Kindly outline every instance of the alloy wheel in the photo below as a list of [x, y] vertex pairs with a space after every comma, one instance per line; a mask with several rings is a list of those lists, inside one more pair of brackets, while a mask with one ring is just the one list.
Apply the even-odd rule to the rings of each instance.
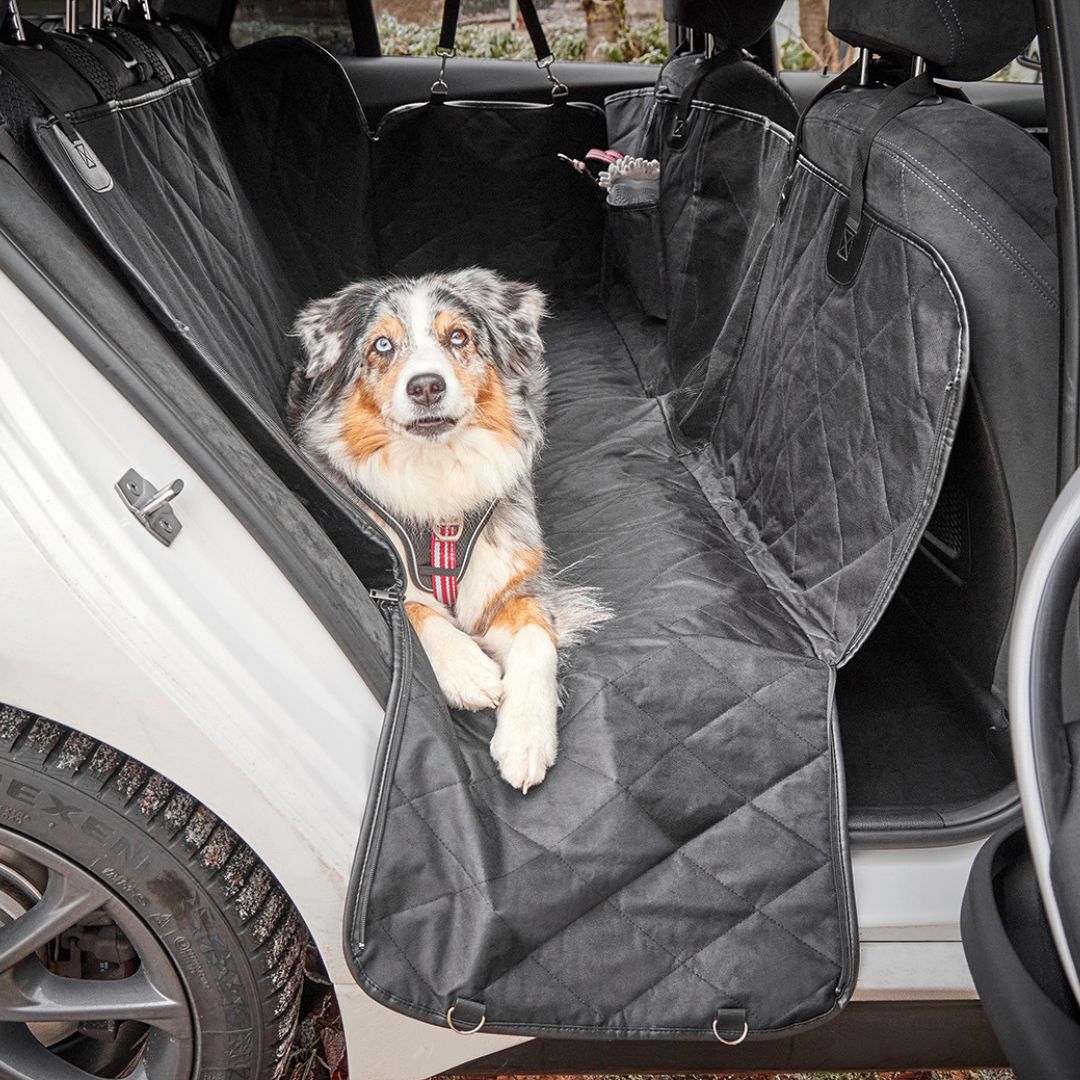
[[127, 1077], [133, 1080], [187, 1080], [194, 1073], [194, 1018], [183, 984], [163, 944], [134, 909], [143, 899], [131, 883], [117, 877], [114, 890], [54, 851], [22, 835], [0, 828], [0, 1080], [83, 1080], [106, 1077]]

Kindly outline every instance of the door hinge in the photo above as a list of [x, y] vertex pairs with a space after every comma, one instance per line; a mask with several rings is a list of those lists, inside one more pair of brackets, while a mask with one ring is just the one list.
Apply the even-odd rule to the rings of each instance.
[[169, 504], [185, 488], [182, 479], [177, 479], [164, 488], [157, 489], [134, 469], [129, 469], [117, 483], [115, 487], [130, 511], [153, 536], [166, 546], [171, 545], [182, 530], [182, 525]]

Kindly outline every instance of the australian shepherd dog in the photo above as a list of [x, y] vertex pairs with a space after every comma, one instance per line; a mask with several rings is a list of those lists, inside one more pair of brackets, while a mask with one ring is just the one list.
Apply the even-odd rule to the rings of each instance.
[[360, 281], [304, 308], [294, 325], [305, 354], [290, 383], [288, 413], [294, 436], [308, 455], [379, 522], [395, 544], [408, 575], [406, 610], [450, 706], [471, 710], [498, 709], [490, 750], [504, 780], [524, 792], [541, 782], [557, 756], [558, 648], [574, 641], [607, 615], [591, 591], [557, 579], [546, 553], [536, 511], [532, 469], [542, 443], [547, 374], [540, 331], [546, 301], [541, 291], [485, 270], [473, 269], [416, 278]]

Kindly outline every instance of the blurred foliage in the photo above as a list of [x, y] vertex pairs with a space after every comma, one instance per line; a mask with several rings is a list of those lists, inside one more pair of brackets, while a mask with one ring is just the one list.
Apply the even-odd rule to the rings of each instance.
[[269, 37], [286, 36], [300, 36], [313, 41], [335, 54], [348, 55], [356, 52], [351, 27], [347, 21], [342, 22], [315, 19], [305, 20], [272, 20], [264, 18], [241, 19], [236, 17], [231, 25], [230, 36], [232, 42], [237, 48]]
[[646, 64], [662, 64], [668, 57], [668, 34], [666, 25], [661, 22], [634, 25], [624, 22], [615, 41], [600, 43], [597, 47], [597, 59], [615, 62], [628, 62]]
[[780, 44], [780, 69], [787, 71], [809, 71], [818, 70], [819, 66], [818, 60], [799, 38], [791, 37]]
[[[502, 59], [532, 59], [534, 55], [530, 40], [525, 32], [502, 25], [471, 24], [459, 26], [456, 49], [459, 55], [479, 58]], [[662, 23], [640, 26], [623, 26], [617, 41], [601, 43], [596, 59], [655, 64], [662, 63], [667, 54], [667, 35]], [[440, 26], [435, 23], [424, 25], [402, 21], [385, 12], [377, 21], [383, 55], [393, 56], [433, 56], [438, 42]], [[552, 51], [559, 60], [586, 60], [586, 30], [552, 18], [545, 26]]]

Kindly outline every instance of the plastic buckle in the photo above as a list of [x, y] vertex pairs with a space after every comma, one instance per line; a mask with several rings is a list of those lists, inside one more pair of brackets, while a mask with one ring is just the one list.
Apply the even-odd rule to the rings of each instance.
[[443, 542], [455, 542], [459, 540], [463, 531], [463, 523], [459, 522], [452, 523], [440, 523], [434, 526], [432, 530], [434, 538], [438, 541]]

